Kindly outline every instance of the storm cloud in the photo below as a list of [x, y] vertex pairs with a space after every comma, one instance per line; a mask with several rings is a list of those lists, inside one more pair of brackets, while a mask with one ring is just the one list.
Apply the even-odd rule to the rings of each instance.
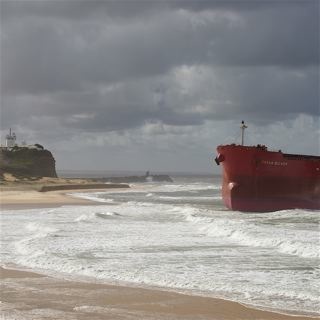
[[[10, 126], [28, 140], [37, 139], [55, 151], [63, 168], [73, 167], [75, 159], [66, 157], [66, 150], [73, 150], [81, 155], [78, 166], [90, 167], [85, 157], [89, 148], [102, 169], [117, 168], [112, 162], [126, 168], [141, 169], [125, 159], [128, 152], [131, 156], [137, 152], [136, 161], [143, 166], [155, 165], [155, 169], [163, 170], [178, 169], [187, 149], [193, 156], [184, 170], [192, 170], [204, 165], [204, 171], [210, 168], [202, 160], [214, 146], [231, 138], [230, 131], [237, 130], [239, 121], [245, 119], [250, 123], [253, 143], [260, 143], [261, 133], [277, 128], [269, 137], [269, 145], [278, 144], [294, 152], [319, 153], [319, 4], [317, 0], [297, 1], [118, 1], [5, 1], [1, 1], [1, 127], [3, 134]], [[293, 136], [301, 129], [302, 122], [312, 131], [299, 137], [295, 144], [282, 133], [289, 130]], [[101, 146], [111, 160], [103, 166], [101, 160]], [[194, 150], [190, 150], [189, 141], [200, 144]], [[81, 143], [77, 142], [81, 135]]]

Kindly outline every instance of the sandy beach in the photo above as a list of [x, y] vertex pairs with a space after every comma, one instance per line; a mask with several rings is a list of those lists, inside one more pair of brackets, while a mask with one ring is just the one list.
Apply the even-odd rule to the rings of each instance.
[[[54, 191], [46, 193], [42, 193], [34, 190], [17, 190], [15, 191], [1, 191], [0, 204], [2, 209], [20, 209], [42, 207], [54, 207], [64, 205], [81, 205], [92, 204], [92, 201], [87, 200], [73, 197], [66, 195], [66, 192]], [[69, 191], [72, 192], [72, 190]]]
[[[43, 275], [28, 271], [20, 271], [1, 267], [0, 271], [1, 279], [1, 319], [139, 319], [203, 319], [241, 319], [245, 320], [256, 319], [275, 319], [279, 320], [292, 319], [299, 320], [312, 318], [305, 316], [292, 316], [259, 310], [234, 302], [206, 297], [195, 296], [160, 290], [160, 289], [133, 287], [118, 285], [107, 285], [94, 280], [87, 282], [69, 280]], [[72, 205], [80, 205], [95, 204], [92, 201], [74, 198], [66, 194], [72, 191], [54, 191], [43, 193], [22, 188], [21, 190], [13, 190], [1, 191], [1, 209], [16, 209]]]
[[[43, 178], [35, 183], [28, 184], [24, 183], [6, 182], [6, 184], [0, 188], [1, 191], [0, 196], [0, 209], [19, 209], [49, 207], [55, 207], [65, 205], [91, 205], [94, 203], [89, 200], [73, 197], [67, 194], [74, 192], [86, 191], [109, 190], [129, 187], [128, 185], [106, 184], [93, 184], [89, 180], [89, 182], [84, 179], [72, 179], [50, 178]], [[44, 190], [48, 190], [48, 192], [39, 192]], [[100, 203], [94, 202], [97, 206]]]
[[304, 317], [295, 317], [253, 309], [237, 303], [223, 300], [182, 294], [158, 290], [120, 286], [102, 284], [97, 282], [91, 283], [72, 281], [49, 277], [34, 273], [0, 268], [2, 286], [1, 295], [1, 319], [111, 319], [115, 320], [120, 319], [204, 319], [239, 319], [247, 320], [254, 319], [270, 319], [285, 320], [294, 319], [299, 320], [312, 318]]

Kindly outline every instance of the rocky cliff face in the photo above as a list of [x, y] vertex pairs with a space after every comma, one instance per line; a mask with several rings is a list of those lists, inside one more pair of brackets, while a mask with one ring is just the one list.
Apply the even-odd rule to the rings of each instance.
[[3, 148], [0, 149], [0, 174], [6, 173], [10, 173], [18, 177], [57, 177], [55, 166], [55, 160], [51, 152], [47, 150], [39, 148], [18, 147], [14, 147], [9, 149]]

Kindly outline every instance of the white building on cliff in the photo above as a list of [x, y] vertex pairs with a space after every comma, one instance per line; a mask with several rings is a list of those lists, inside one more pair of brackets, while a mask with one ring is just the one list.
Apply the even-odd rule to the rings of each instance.
[[6, 149], [10, 151], [15, 151], [23, 149], [29, 149], [40, 150], [44, 150], [44, 147], [38, 143], [30, 145], [27, 145], [26, 141], [22, 141], [19, 145], [19, 143], [17, 143], [17, 137], [15, 133], [13, 132], [11, 128], [9, 130], [9, 135], [8, 133], [5, 137], [5, 145], [0, 144], [0, 149]]
[[9, 134], [6, 135], [6, 139], [5, 146], [8, 148], [15, 146], [16, 142], [16, 134], [10, 130], [12, 129], [10, 128]]

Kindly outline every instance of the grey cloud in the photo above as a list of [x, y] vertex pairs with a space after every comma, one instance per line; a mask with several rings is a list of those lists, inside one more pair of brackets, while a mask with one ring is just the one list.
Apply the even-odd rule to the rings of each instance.
[[247, 118], [254, 122], [266, 123], [293, 117], [300, 113], [309, 114], [315, 116], [319, 116], [319, 77], [316, 71], [311, 68], [300, 70], [282, 69], [265, 67], [237, 68], [209, 68], [205, 66], [192, 68], [190, 76], [192, 83], [184, 82], [185, 75], [176, 76], [172, 73], [163, 77], [131, 80], [118, 85], [94, 88], [80, 92], [67, 92], [38, 95], [25, 95], [22, 99], [8, 98], [5, 102], [4, 122], [13, 123], [17, 117], [25, 118], [29, 115], [47, 115], [60, 120], [61, 125], [89, 131], [104, 131], [123, 130], [140, 126], [148, 122], [160, 121], [166, 124], [175, 125], [200, 125], [207, 120], [219, 120]]
[[288, 9], [288, 5], [299, 9], [309, 7], [315, 9], [318, 5], [317, 0], [297, 1], [288, 1], [284, 0], [280, 1], [260, 0], [262, 1], [246, 0], [227, 0], [223, 1], [219, 0], [215, 1], [207, 0], [193, 1], [171, 0], [163, 0], [151, 1], [139, 0], [127, 1], [111, 0], [105, 1], [97, 0], [57, 1], [46, 1], [30, 0], [26, 1], [20, 0], [2, 0], [2, 6], [7, 14], [3, 14], [3, 19], [20, 18], [27, 15], [34, 17], [40, 16], [49, 17], [56, 17], [60, 19], [69, 19], [79, 20], [77, 19], [103, 18], [110, 17], [114, 19], [119, 17], [124, 19], [145, 17], [143, 16], [154, 13], [159, 13], [159, 11], [177, 10], [181, 9], [196, 12], [215, 10], [245, 11], [275, 9], [279, 10], [284, 9]]
[[292, 119], [302, 114], [319, 117], [319, 3], [315, 1], [238, 1], [80, 1], [1, 1], [1, 55], [2, 127], [14, 126], [40, 132], [47, 128], [45, 135], [47, 140], [62, 138], [66, 135], [75, 136], [81, 132], [121, 132], [140, 128], [149, 123], [160, 123], [172, 126], [201, 128], [209, 121], [240, 120], [244, 118], [259, 125]]
[[220, 109], [220, 113], [225, 116], [230, 117], [234, 114], [243, 114], [256, 121], [265, 122], [284, 119], [288, 117], [296, 116], [299, 113], [304, 113], [319, 116], [319, 74], [314, 68], [304, 69], [296, 69], [260, 67], [248, 68], [234, 68], [222, 76], [224, 88], [229, 88], [224, 93], [225, 100], [232, 101], [229, 112]]
[[[213, 14], [211, 10], [203, 15], [196, 13], [186, 13], [171, 10], [159, 12], [143, 19], [115, 24], [111, 21], [90, 19], [90, 13], [93, 9], [99, 11], [104, 5], [118, 8], [119, 12], [128, 12], [132, 2], [94, 2], [58, 2], [54, 1], [42, 2], [14, 2], [15, 7], [44, 8], [35, 12], [34, 16], [22, 15], [19, 20], [14, 19], [2, 22], [2, 60], [3, 88], [4, 92], [22, 91], [31, 93], [67, 90], [82, 90], [87, 83], [112, 82], [122, 81], [128, 78], [151, 76], [164, 74], [176, 66], [198, 64], [237, 66], [270, 65], [303, 67], [319, 63], [319, 40], [318, 36], [319, 24], [317, 13], [312, 6], [298, 7], [289, 5], [266, 10], [232, 13], [227, 11]], [[87, 20], [66, 21], [58, 15], [60, 6], [74, 7], [75, 11], [84, 14], [89, 7]], [[49, 11], [55, 9], [53, 18], [45, 19], [46, 7]], [[10, 15], [5, 6], [3, 16]], [[137, 2], [137, 6], [146, 7], [143, 2]], [[141, 15], [146, 13], [143, 9]], [[237, 6], [242, 7], [237, 1]]]

